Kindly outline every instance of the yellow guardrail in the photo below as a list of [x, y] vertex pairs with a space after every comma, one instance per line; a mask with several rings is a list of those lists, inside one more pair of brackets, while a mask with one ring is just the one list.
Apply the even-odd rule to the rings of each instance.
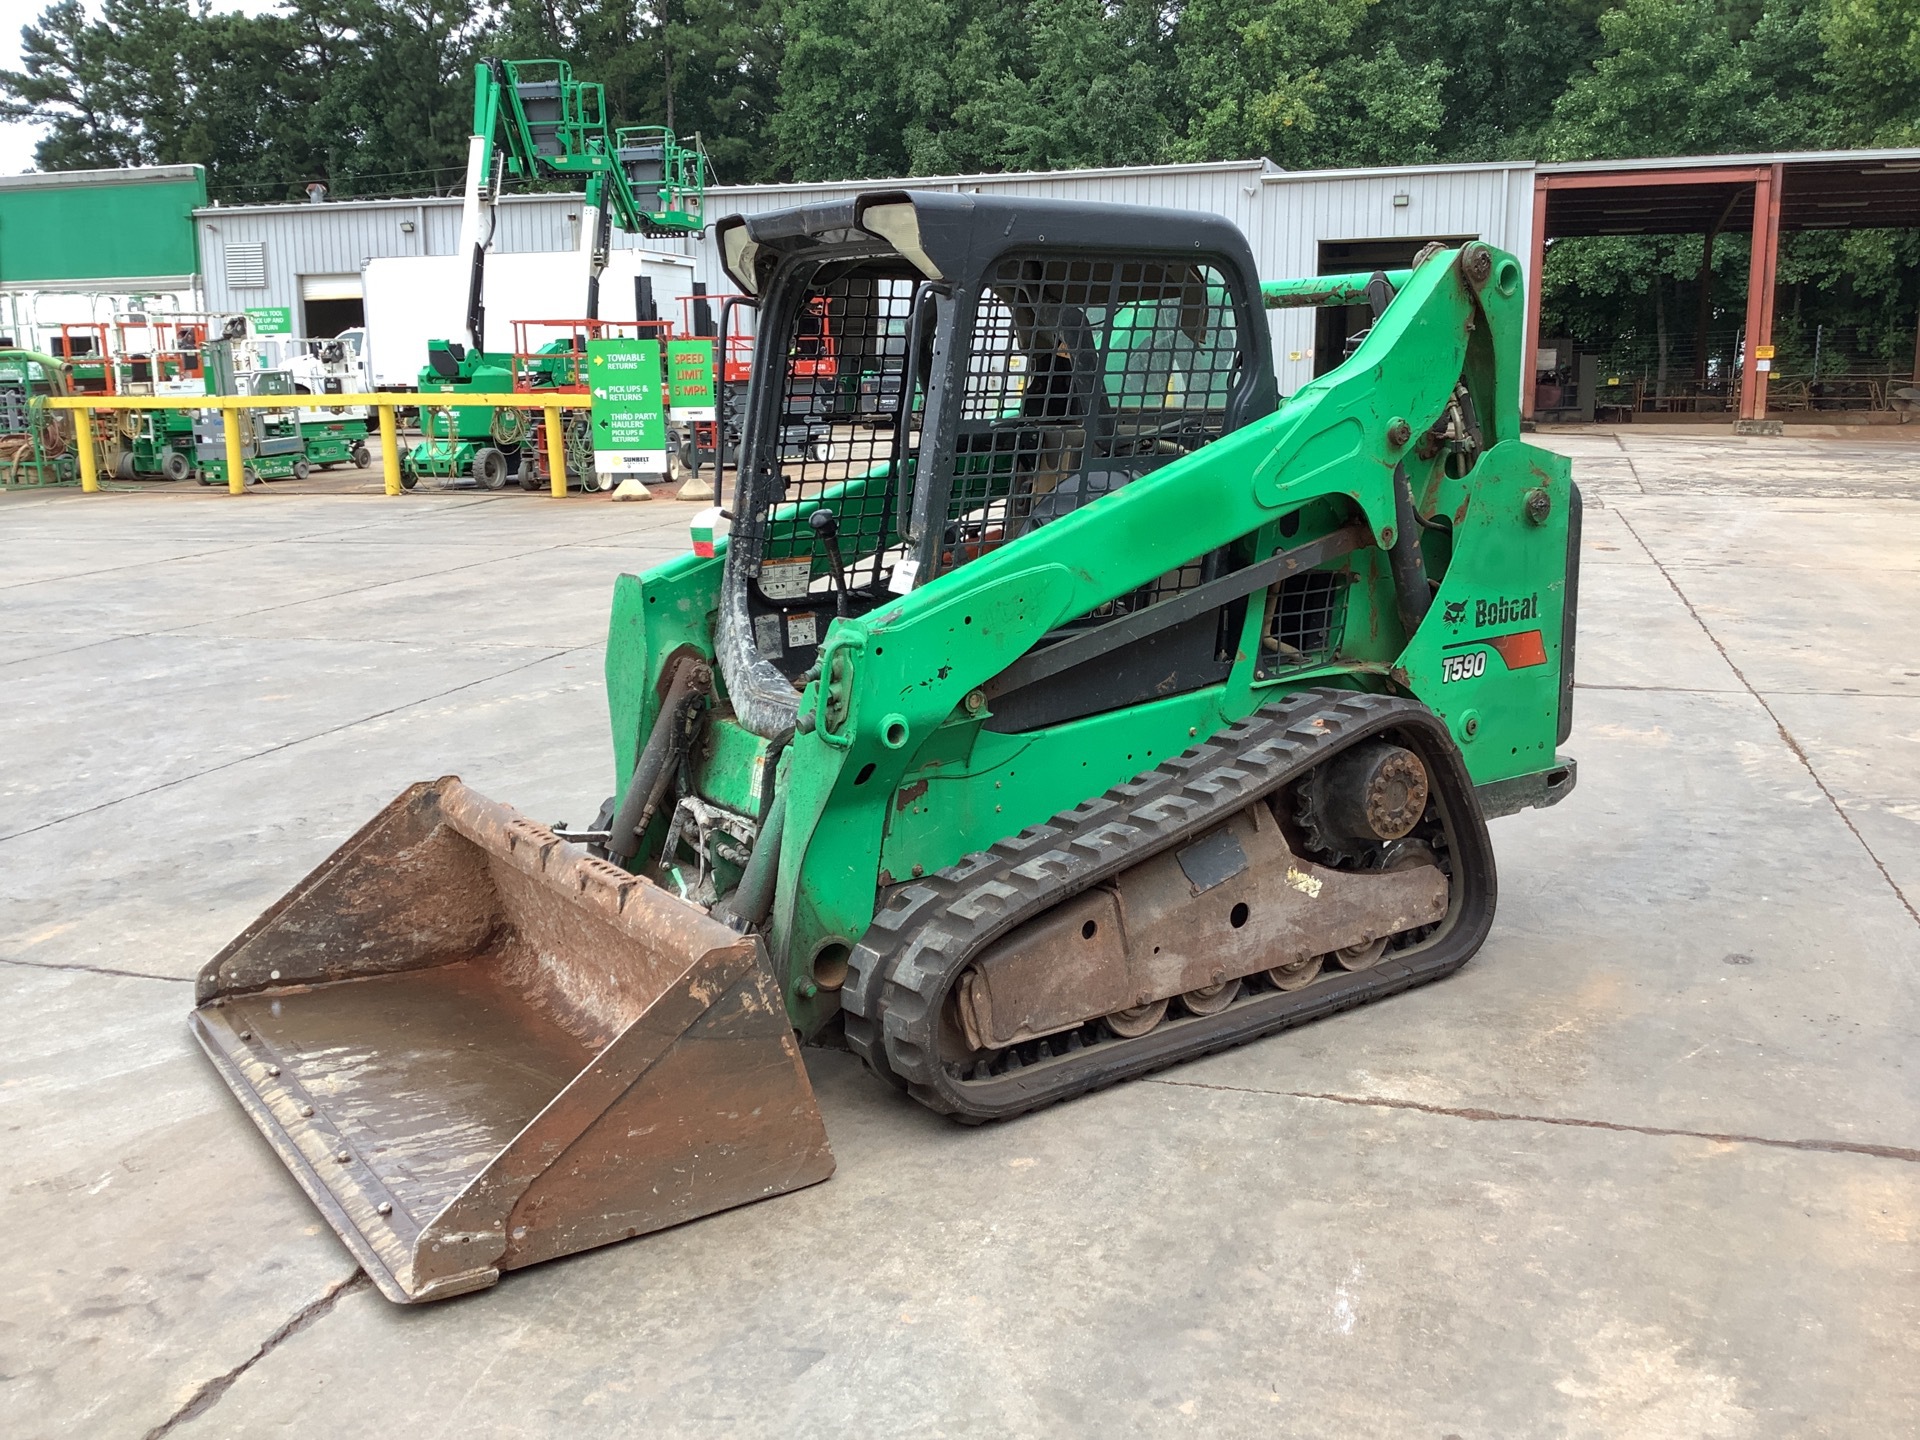
[[543, 395], [452, 392], [417, 393], [379, 392], [367, 393], [230, 396], [73, 395], [43, 398], [47, 408], [82, 412], [74, 428], [82, 491], [95, 494], [100, 487], [90, 414], [93, 410], [222, 410], [228, 484], [231, 494], [245, 494], [245, 466], [238, 411], [251, 410], [370, 408], [377, 412], [385, 494], [398, 496], [403, 491], [395, 413], [397, 407], [447, 408], [484, 407], [541, 410], [544, 414], [552, 495], [563, 499], [568, 488], [561, 411], [591, 407], [590, 396], [577, 393]]

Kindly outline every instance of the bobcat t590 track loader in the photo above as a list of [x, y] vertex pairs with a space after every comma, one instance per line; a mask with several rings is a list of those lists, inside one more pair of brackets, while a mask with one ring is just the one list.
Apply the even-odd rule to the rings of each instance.
[[[1496, 883], [1486, 819], [1566, 795], [1580, 504], [1565, 461], [1521, 439], [1523, 277], [1515, 258], [1479, 243], [1424, 254], [1409, 272], [1261, 283], [1240, 232], [1216, 216], [1012, 198], [894, 192], [719, 224], [725, 267], [758, 306], [758, 341], [727, 538], [615, 586], [606, 669], [617, 789], [591, 831], [558, 834], [445, 779], [410, 789], [204, 969], [193, 1025], [232, 1089], [384, 1292], [403, 1302], [482, 1288], [504, 1271], [822, 1180], [833, 1168], [799, 1043], [840, 1042], [912, 1099], [966, 1122], [1005, 1117], [1401, 991], [1461, 967], [1493, 925]], [[1375, 317], [1342, 366], [1282, 400], [1276, 388], [1265, 308], [1361, 300]], [[840, 347], [831, 379], [788, 362], [824, 310]], [[825, 438], [801, 456], [781, 440], [797, 423]]]

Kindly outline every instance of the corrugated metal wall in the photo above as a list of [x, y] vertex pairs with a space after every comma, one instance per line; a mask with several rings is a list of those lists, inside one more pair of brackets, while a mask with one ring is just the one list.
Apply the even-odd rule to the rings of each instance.
[[[358, 272], [371, 257], [452, 254], [457, 244], [461, 203], [456, 196], [416, 201], [332, 201], [322, 204], [206, 208], [196, 214], [207, 303], [215, 311], [298, 304], [300, 276]], [[1129, 170], [935, 177], [907, 182], [921, 188], [1014, 193], [1215, 211], [1248, 228], [1254, 220], [1261, 177], [1274, 169], [1265, 161], [1215, 165], [1155, 167]], [[506, 196], [496, 208], [495, 249], [501, 253], [572, 251], [578, 244], [579, 195]], [[729, 187], [708, 192], [708, 215], [752, 213], [847, 198], [863, 191], [901, 187], [899, 179], [838, 184]], [[700, 278], [717, 291], [729, 288], [712, 244], [647, 238], [615, 231], [614, 246], [694, 256]], [[237, 288], [228, 282], [223, 246], [249, 242], [265, 247], [266, 285]]]
[[[1206, 211], [1225, 215], [1247, 231], [1254, 222], [1262, 177], [1280, 172], [1268, 161], [1244, 161], [1205, 165], [1144, 167], [1116, 170], [949, 176], [836, 183], [726, 187], [709, 192], [707, 213], [716, 219], [731, 214], [755, 214], [805, 204], [826, 203], [877, 190], [905, 188], [1005, 194]], [[702, 245], [696, 256], [699, 277], [717, 291], [732, 288], [719, 266], [717, 250], [710, 243]]]
[[1266, 161], [1243, 161], [1204, 165], [1137, 167], [1126, 169], [947, 176], [832, 183], [723, 187], [710, 192], [708, 210], [715, 217], [730, 213], [753, 213], [798, 204], [846, 198], [858, 193], [907, 187], [973, 193], [1011, 193], [1056, 198], [1218, 211], [1233, 203], [1237, 191], [1249, 210], [1262, 176], [1282, 173]]
[[[708, 193], [708, 214], [716, 218], [849, 198], [857, 193], [902, 186], [984, 193], [1005, 193], [1208, 211], [1228, 217], [1248, 235], [1263, 278], [1314, 274], [1323, 242], [1396, 238], [1479, 237], [1527, 259], [1532, 197], [1532, 163], [1283, 173], [1264, 160], [1218, 164], [1036, 174], [955, 176], [811, 185], [729, 186]], [[214, 310], [298, 304], [300, 276], [357, 273], [370, 257], [454, 253], [461, 202], [445, 199], [206, 209], [197, 214], [207, 303]], [[496, 249], [504, 253], [571, 251], [578, 245], [578, 195], [507, 196], [497, 208]], [[1312, 377], [1313, 315], [1303, 310], [1272, 313], [1281, 389], [1294, 390]], [[717, 294], [730, 290], [712, 241], [668, 242], [615, 232], [614, 245], [693, 256], [698, 278]], [[265, 246], [266, 286], [240, 290], [227, 284], [223, 245], [248, 240]]]
[[[1264, 160], [1217, 165], [1031, 175], [941, 177], [910, 182], [917, 188], [1006, 193], [1207, 211], [1231, 218], [1247, 235], [1263, 279], [1319, 273], [1321, 242], [1474, 236], [1528, 259], [1532, 196], [1532, 162], [1328, 172], [1283, 172]], [[716, 191], [709, 196], [709, 214], [758, 213], [800, 204], [831, 202], [873, 189], [898, 188], [899, 180], [849, 184], [739, 187]], [[1314, 314], [1309, 311], [1271, 311], [1277, 370], [1283, 392], [1294, 391], [1313, 377]], [[729, 289], [714, 246], [705, 243], [697, 254], [698, 276], [717, 292]]]
[[[1530, 161], [1478, 166], [1413, 167], [1397, 170], [1284, 173], [1263, 177], [1258, 218], [1247, 229], [1263, 278], [1319, 274], [1322, 243], [1391, 239], [1477, 238], [1516, 254], [1524, 267], [1529, 262], [1533, 166]], [[1294, 310], [1274, 312], [1276, 361], [1282, 391], [1292, 392], [1313, 376], [1314, 312]]]
[[[207, 307], [220, 313], [262, 306], [292, 306], [298, 316], [301, 276], [359, 273], [370, 258], [453, 254], [458, 244], [461, 204], [457, 197], [413, 201], [344, 201], [313, 205], [206, 208], [195, 213]], [[499, 253], [550, 253], [576, 250], [581, 197], [562, 195], [506, 196], [496, 208], [495, 250]], [[229, 283], [224, 247], [252, 242], [264, 247], [265, 285], [240, 288]], [[692, 254], [694, 243], [646, 238], [615, 231], [613, 246], [683, 255]]]

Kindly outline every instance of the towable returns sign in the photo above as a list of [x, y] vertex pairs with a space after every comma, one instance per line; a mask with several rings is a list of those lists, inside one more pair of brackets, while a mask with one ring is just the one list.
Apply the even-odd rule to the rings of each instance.
[[612, 476], [664, 475], [667, 470], [667, 444], [660, 341], [650, 338], [589, 339], [587, 346], [595, 472]]

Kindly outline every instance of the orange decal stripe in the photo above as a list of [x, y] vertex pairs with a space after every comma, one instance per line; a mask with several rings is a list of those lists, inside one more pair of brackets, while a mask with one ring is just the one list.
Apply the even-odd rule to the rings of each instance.
[[1542, 632], [1535, 629], [1488, 638], [1487, 643], [1499, 653], [1510, 671], [1544, 665], [1548, 660]]

